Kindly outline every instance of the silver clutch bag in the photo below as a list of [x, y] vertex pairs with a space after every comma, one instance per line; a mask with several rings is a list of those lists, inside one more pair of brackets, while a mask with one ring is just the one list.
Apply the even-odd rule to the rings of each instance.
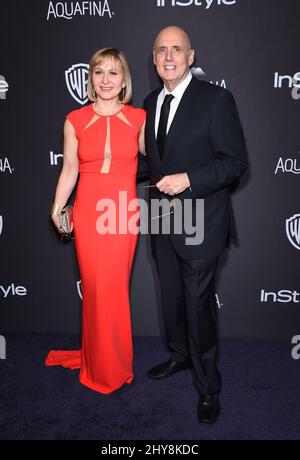
[[63, 235], [70, 238], [71, 231], [71, 227], [73, 222], [73, 208], [70, 204], [62, 209], [59, 215], [59, 219], [60, 225], [63, 231]]

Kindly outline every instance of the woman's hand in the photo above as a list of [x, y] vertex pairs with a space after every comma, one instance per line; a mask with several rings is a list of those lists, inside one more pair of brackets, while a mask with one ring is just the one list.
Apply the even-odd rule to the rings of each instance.
[[63, 233], [62, 226], [61, 228], [59, 217], [59, 213], [52, 213], [51, 216], [52, 221], [54, 224], [58, 232], [61, 234]]
[[60, 207], [58, 203], [53, 203], [50, 213], [52, 221], [54, 224], [59, 233], [63, 233], [63, 230], [60, 223], [60, 219], [59, 216], [61, 211]]
[[[60, 223], [60, 219], [59, 217], [60, 213], [59, 208], [58, 206], [53, 205], [51, 211], [51, 218], [56, 228], [60, 234], [64, 234], [65, 233]], [[70, 224], [70, 229], [69, 234], [71, 234], [74, 228], [74, 224], [72, 220]]]

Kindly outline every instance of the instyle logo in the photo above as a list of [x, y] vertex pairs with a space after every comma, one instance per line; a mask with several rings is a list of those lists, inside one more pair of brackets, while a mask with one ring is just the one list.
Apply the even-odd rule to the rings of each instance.
[[5, 100], [6, 98], [6, 94], [8, 90], [8, 86], [9, 87], [4, 76], [0, 75], [0, 99]]
[[11, 166], [7, 157], [3, 158], [0, 158], [0, 171], [1, 173], [10, 172], [8, 173], [12, 174], [14, 170]]
[[274, 77], [274, 88], [278, 88], [280, 89], [286, 87], [290, 89], [292, 89], [291, 94], [292, 98], [295, 100], [299, 100], [300, 98], [300, 72], [297, 72], [293, 75], [280, 75], [279, 72], [275, 72]]
[[183, 7], [196, 6], [205, 7], [207, 10], [211, 8], [211, 6], [232, 6], [236, 4], [238, 0], [156, 0], [157, 6], [158, 7], [173, 6]]
[[23, 296], [27, 295], [27, 289], [23, 286], [17, 286], [13, 283], [6, 287], [2, 285], [0, 285], [0, 297], [2, 297], [6, 298], [10, 295], [15, 296]]
[[275, 175], [285, 173], [300, 174], [300, 157], [298, 158], [287, 158], [279, 157], [275, 170]]
[[3, 218], [0, 214], [0, 236], [2, 234], [3, 226]]
[[296, 72], [293, 76], [289, 75], [279, 75], [279, 72], [275, 72], [274, 77], [274, 88], [281, 88], [286, 87], [291, 88], [296, 87], [300, 87], [300, 72]]
[[65, 2], [56, 2], [50, 1], [48, 6], [47, 19], [48, 22], [51, 19], [65, 19], [69, 20], [76, 16], [90, 16], [107, 17], [111, 18], [115, 13], [111, 11], [111, 9], [108, 0], [104, 0], [102, 1], [85, 1], [75, 2], [71, 1]]
[[291, 351], [291, 355], [294, 360], [296, 360], [300, 359], [300, 335], [296, 335], [292, 337], [291, 342], [294, 346]]
[[275, 303], [279, 302], [280, 303], [300, 303], [299, 297], [300, 293], [295, 290], [294, 291], [288, 290], [280, 290], [277, 292], [268, 292], [263, 289], [262, 288], [260, 295], [260, 300], [262, 303], [266, 303], [270, 302]]
[[287, 219], [286, 220], [286, 233], [288, 238], [290, 242], [296, 249], [300, 250], [300, 214], [295, 214], [295, 215]]
[[80, 63], [72, 66], [65, 72], [65, 78], [67, 87], [71, 95], [79, 104], [84, 105], [88, 101], [87, 90], [87, 82], [88, 80], [89, 64]]
[[53, 166], [57, 166], [58, 164], [58, 160], [59, 158], [63, 159], [63, 154], [54, 154], [54, 152], [52, 151], [50, 151], [50, 164]]

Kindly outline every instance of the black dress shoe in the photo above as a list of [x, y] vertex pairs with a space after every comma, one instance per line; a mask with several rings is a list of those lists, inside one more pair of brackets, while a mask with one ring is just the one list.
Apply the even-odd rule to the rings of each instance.
[[174, 360], [169, 359], [169, 360], [156, 366], [152, 368], [148, 371], [147, 376], [152, 379], [162, 379], [170, 376], [179, 371], [187, 369], [191, 367], [191, 361], [192, 360], [188, 359], [182, 362], [172, 361]]
[[217, 419], [220, 412], [220, 406], [218, 394], [217, 393], [211, 395], [201, 396], [199, 401], [198, 408], [198, 419], [200, 424], [210, 425], [216, 422]]

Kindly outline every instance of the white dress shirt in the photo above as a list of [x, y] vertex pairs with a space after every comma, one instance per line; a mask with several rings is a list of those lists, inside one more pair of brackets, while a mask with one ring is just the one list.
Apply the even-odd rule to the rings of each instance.
[[182, 97], [184, 93], [192, 78], [192, 74], [190, 70], [185, 78], [173, 91], [169, 92], [165, 86], [159, 94], [157, 100], [156, 110], [155, 123], [155, 136], [157, 136], [158, 127], [159, 123], [161, 109], [164, 99], [167, 94], [172, 94], [174, 97], [171, 102], [170, 107], [169, 118], [168, 116], [167, 133], [168, 133], [170, 127]]

